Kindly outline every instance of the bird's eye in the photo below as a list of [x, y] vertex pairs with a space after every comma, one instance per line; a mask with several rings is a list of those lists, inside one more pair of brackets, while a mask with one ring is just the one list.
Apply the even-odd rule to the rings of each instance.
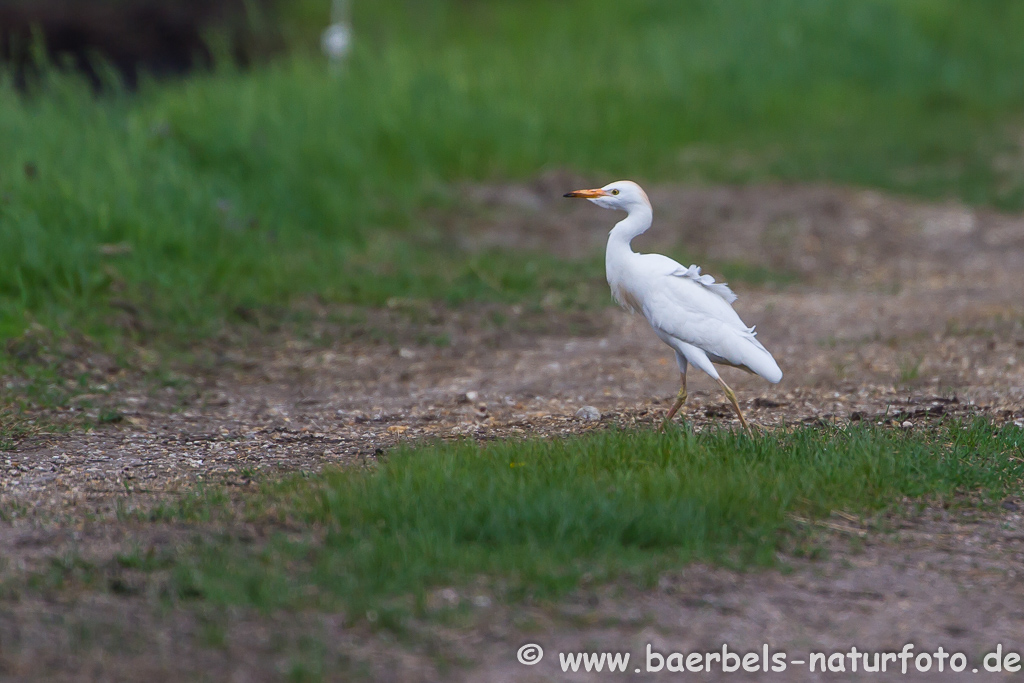
[[621, 192], [617, 189], [613, 189], [611, 192], [612, 195], [617, 195]]

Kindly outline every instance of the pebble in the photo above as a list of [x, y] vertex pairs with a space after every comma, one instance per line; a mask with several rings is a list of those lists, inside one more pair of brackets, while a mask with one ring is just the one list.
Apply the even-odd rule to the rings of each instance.
[[575, 414], [576, 417], [584, 421], [593, 422], [601, 420], [601, 413], [596, 407], [587, 405], [580, 408]]

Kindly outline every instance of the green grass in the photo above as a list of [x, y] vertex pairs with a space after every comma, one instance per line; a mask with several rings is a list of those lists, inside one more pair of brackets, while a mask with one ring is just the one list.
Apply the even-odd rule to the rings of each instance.
[[899, 361], [899, 369], [898, 384], [906, 385], [912, 383], [918, 379], [920, 375], [920, 369], [923, 362], [923, 357], [908, 357], [904, 358]]
[[908, 499], [940, 505], [986, 505], [1020, 489], [1024, 472], [1024, 430], [977, 421], [904, 431], [854, 424], [842, 430], [803, 427], [751, 437], [727, 431], [605, 431], [562, 439], [482, 443], [452, 442], [396, 449], [377, 467], [337, 469], [315, 477], [295, 476], [230, 501], [221, 488], [192, 495], [143, 515], [149, 522], [185, 522], [199, 529], [217, 529], [163, 557], [144, 554], [144, 539], [120, 557], [119, 568], [166, 574], [164, 593], [172, 599], [272, 609], [343, 608], [357, 621], [367, 614], [397, 627], [409, 613], [424, 614], [429, 589], [446, 586], [491, 592], [500, 600], [553, 599], [587, 581], [603, 582], [628, 577], [647, 585], [662, 571], [696, 560], [744, 567], [776, 565], [779, 555], [805, 544], [791, 516], [819, 518], [836, 509], [869, 516], [885, 510], [904, 515]]
[[[286, 306], [305, 297], [377, 306], [394, 296], [446, 300], [538, 301], [548, 289], [572, 289], [580, 278], [599, 284], [601, 275], [541, 254], [499, 253], [468, 255], [452, 248], [433, 216], [456, 210], [448, 190], [454, 181], [528, 178], [549, 168], [569, 167], [601, 180], [630, 176], [645, 182], [678, 179], [743, 181], [769, 177], [860, 184], [1016, 209], [1024, 206], [1024, 172], [1019, 161], [1024, 62], [1024, 5], [1014, 0], [802, 0], [710, 2], [462, 2], [436, 1], [354, 4], [356, 48], [348, 65], [335, 72], [303, 51], [242, 74], [228, 67], [183, 81], [145, 84], [139, 93], [93, 97], [82, 83], [50, 73], [26, 97], [1, 84], [0, 88], [0, 339], [18, 335], [33, 319], [50, 327], [132, 338], [139, 332], [118, 328], [111, 314], [129, 304], [141, 312], [152, 334], [166, 332], [179, 343], [232, 323], [249, 307]], [[306, 24], [315, 23], [309, 2], [298, 10]]]
[[0, 408], [0, 452], [10, 450], [12, 450], [19, 441], [29, 435], [31, 431], [25, 421], [18, 418], [16, 414], [9, 410]]

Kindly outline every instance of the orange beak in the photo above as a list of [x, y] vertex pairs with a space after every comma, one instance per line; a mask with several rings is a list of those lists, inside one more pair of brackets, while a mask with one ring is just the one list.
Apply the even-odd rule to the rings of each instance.
[[588, 199], [608, 196], [608, 193], [602, 189], [585, 189], [583, 190], [579, 190], [567, 193], [563, 195], [564, 197], [575, 198], [588, 198]]

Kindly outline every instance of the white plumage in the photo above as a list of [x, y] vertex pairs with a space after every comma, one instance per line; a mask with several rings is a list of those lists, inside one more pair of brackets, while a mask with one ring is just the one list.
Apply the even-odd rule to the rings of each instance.
[[749, 429], [733, 393], [721, 378], [714, 364], [724, 364], [744, 369], [775, 383], [781, 380], [782, 372], [772, 356], [756, 338], [754, 329], [745, 325], [730, 305], [737, 297], [726, 283], [718, 283], [694, 264], [688, 268], [663, 255], [635, 253], [630, 246], [631, 241], [651, 227], [653, 211], [646, 193], [633, 181], [618, 181], [598, 189], [569, 192], [565, 197], [583, 197], [604, 208], [623, 210], [629, 214], [610, 231], [606, 253], [606, 275], [614, 299], [627, 310], [643, 314], [659, 337], [674, 350], [681, 375], [682, 386], [675, 404], [666, 416], [665, 424], [673, 417], [686, 399], [686, 374], [688, 365], [694, 365], [712, 377], [722, 386], [745, 428]]

